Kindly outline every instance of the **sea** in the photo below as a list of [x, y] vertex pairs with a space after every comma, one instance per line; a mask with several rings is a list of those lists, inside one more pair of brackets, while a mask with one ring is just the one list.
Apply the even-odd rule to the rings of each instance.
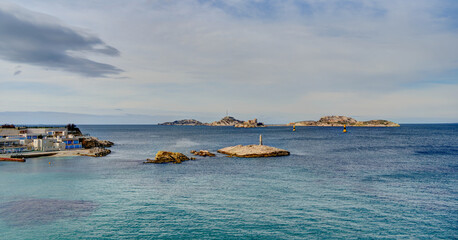
[[[458, 124], [404, 124], [396, 128], [350, 127], [344, 134], [341, 127], [299, 127], [293, 132], [291, 127], [241, 128], [194, 126], [122, 125], [79, 125], [82, 132], [115, 143], [109, 156], [97, 158], [79, 156], [69, 157], [48, 157], [28, 159], [26, 163], [0, 162], [0, 239], [316, 239], [458, 239]], [[258, 144], [260, 133], [264, 144], [291, 151], [291, 156], [267, 158], [245, 158], [227, 157], [219, 154], [215, 157], [202, 157], [179, 164], [143, 164], [147, 158], [153, 158], [158, 150], [179, 151], [191, 157], [190, 150], [208, 150], [215, 153], [220, 148], [241, 144]]]

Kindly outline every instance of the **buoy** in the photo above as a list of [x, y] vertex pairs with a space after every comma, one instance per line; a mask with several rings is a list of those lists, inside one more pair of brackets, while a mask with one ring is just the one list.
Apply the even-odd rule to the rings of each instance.
[[293, 131], [296, 131], [295, 126], [294, 124], [293, 129]]
[[344, 126], [343, 133], [346, 133], [347, 132], [345, 123]]

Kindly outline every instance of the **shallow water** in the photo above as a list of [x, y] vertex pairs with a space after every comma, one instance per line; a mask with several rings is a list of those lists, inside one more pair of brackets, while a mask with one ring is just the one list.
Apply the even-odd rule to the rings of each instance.
[[[342, 128], [326, 127], [298, 127], [296, 133], [287, 127], [274, 127], [250, 129], [241, 129], [222, 127], [137, 126], [80, 126], [83, 132], [116, 142], [111, 155], [103, 158], [78, 157], [29, 159], [26, 163], [0, 162], [0, 239], [89, 239], [94, 238], [117, 239], [159, 238], [174, 239], [204, 238], [219, 239], [260, 239], [386, 238], [390, 239], [409, 238], [437, 238], [452, 239], [458, 237], [458, 161], [458, 125], [404, 125], [399, 128], [350, 128], [347, 134], [341, 133]], [[147, 158], [152, 158], [159, 149], [186, 152], [203, 149], [214, 152], [220, 148], [233, 145], [256, 143], [262, 133], [264, 144], [290, 150], [290, 157], [248, 159], [230, 158], [219, 155], [214, 158], [204, 158], [179, 164], [150, 165], [141, 163]]]

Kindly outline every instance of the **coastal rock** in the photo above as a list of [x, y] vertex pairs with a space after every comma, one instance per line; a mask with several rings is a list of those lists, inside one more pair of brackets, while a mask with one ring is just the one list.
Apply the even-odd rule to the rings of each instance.
[[212, 157], [216, 156], [215, 154], [210, 152], [207, 150], [202, 150], [198, 151], [192, 150], [191, 153], [197, 156], [201, 156], [208, 157], [206, 156]]
[[191, 159], [187, 157], [187, 156], [181, 153], [177, 152], [158, 151], [155, 157], [155, 159], [147, 159], [147, 161], [143, 163], [153, 163], [157, 164], [164, 163], [173, 163], [178, 164], [184, 162], [182, 161], [187, 161]]
[[241, 124], [244, 122], [239, 120], [238, 120], [230, 116], [227, 116], [218, 121], [213, 122], [206, 125], [213, 126], [235, 126], [237, 124]]
[[193, 126], [197, 126], [204, 125], [203, 123], [194, 119], [185, 119], [181, 120], [177, 120], [172, 122], [166, 122], [158, 124], [159, 125], [178, 125]]
[[264, 145], [236, 145], [238, 146], [234, 146], [223, 148], [224, 149], [219, 149], [218, 152], [224, 154], [231, 156], [238, 157], [250, 158], [261, 157], [268, 157], [285, 156], [290, 155], [290, 152], [286, 151], [286, 150], [268, 146]]
[[79, 155], [83, 156], [98, 157], [102, 157], [107, 155], [111, 153], [111, 150], [99, 147], [95, 147], [95, 148], [90, 149], [88, 153], [80, 154]]
[[251, 128], [260, 127], [264, 127], [264, 124], [260, 122], [258, 122], [256, 118], [255, 119], [246, 121], [245, 122], [234, 125], [235, 127], [240, 128]]
[[114, 143], [110, 141], [104, 140], [99, 140], [98, 138], [94, 137], [86, 137], [79, 140], [81, 141], [83, 148], [89, 149], [87, 148], [105, 147], [110, 147], [114, 145]]

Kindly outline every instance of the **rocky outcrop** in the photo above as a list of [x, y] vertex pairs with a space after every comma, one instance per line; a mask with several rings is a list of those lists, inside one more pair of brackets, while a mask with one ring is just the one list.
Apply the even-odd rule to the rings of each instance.
[[79, 154], [79, 155], [84, 156], [98, 157], [102, 157], [107, 155], [111, 153], [111, 150], [100, 147], [94, 147], [96, 148], [91, 148], [88, 153]]
[[266, 157], [270, 157], [285, 156], [290, 155], [290, 152], [286, 151], [286, 150], [268, 146], [264, 145], [236, 145], [238, 146], [233, 146], [224, 148], [217, 151], [220, 153], [225, 154], [230, 156], [247, 158]]
[[81, 141], [83, 148], [89, 149], [87, 148], [105, 147], [110, 147], [114, 145], [114, 143], [110, 141], [104, 140], [99, 140], [98, 138], [94, 137], [86, 137], [79, 140]]
[[208, 157], [206, 156], [212, 157], [216, 156], [215, 154], [210, 152], [207, 150], [203, 150], [197, 151], [193, 150], [191, 151], [190, 152], [190, 153], [195, 155], [197, 156], [201, 156]]
[[345, 126], [366, 127], [399, 127], [399, 124], [390, 121], [384, 120], [357, 121], [356, 119], [350, 117], [342, 116], [326, 116], [317, 121], [306, 121], [294, 122], [287, 125], [302, 126], [342, 126], [347, 125]]
[[159, 125], [180, 125], [193, 126], [197, 126], [204, 125], [203, 123], [194, 119], [185, 119], [181, 120], [177, 120], [172, 122], [166, 122], [158, 124]]
[[237, 124], [241, 124], [244, 122], [239, 120], [238, 120], [230, 116], [227, 116], [222, 119], [218, 121], [213, 122], [206, 125], [213, 126], [235, 126]]
[[240, 128], [251, 128], [260, 127], [264, 127], [264, 124], [260, 122], [258, 122], [256, 118], [255, 119], [246, 121], [245, 122], [234, 125], [235, 127]]
[[147, 159], [147, 161], [143, 163], [153, 163], [157, 164], [166, 163], [170, 163], [179, 164], [185, 161], [192, 160], [183, 154], [178, 152], [170, 152], [164, 151], [160, 151], [156, 153], [155, 159]]

